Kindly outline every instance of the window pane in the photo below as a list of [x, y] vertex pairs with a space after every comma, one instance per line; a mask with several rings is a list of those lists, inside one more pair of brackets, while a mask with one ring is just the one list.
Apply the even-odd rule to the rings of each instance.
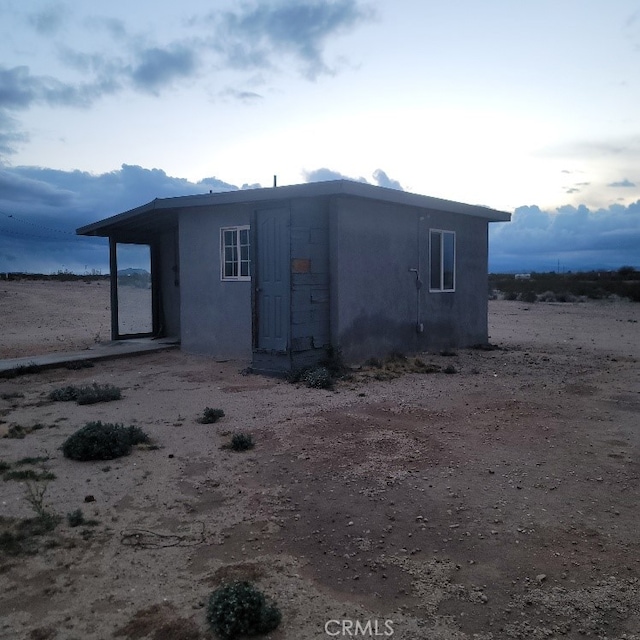
[[235, 237], [236, 235], [236, 231], [234, 230], [225, 230], [224, 233], [224, 243], [225, 247], [234, 246], [236, 243]]
[[431, 232], [430, 237], [430, 289], [441, 289], [441, 232]]
[[455, 255], [455, 233], [443, 233], [443, 288], [446, 290], [454, 290]]
[[249, 230], [247, 229], [243, 229], [241, 230], [240, 231], [240, 241], [241, 245], [245, 245], [248, 246], [249, 242]]
[[241, 261], [240, 266], [240, 275], [243, 276], [248, 277], [249, 275], [249, 262], [248, 260], [246, 261]]

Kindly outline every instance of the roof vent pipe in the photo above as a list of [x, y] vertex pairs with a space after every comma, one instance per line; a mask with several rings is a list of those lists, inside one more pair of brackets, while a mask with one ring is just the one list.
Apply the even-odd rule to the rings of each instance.
[[277, 186], [277, 175], [274, 175], [273, 178], [273, 187], [276, 188]]

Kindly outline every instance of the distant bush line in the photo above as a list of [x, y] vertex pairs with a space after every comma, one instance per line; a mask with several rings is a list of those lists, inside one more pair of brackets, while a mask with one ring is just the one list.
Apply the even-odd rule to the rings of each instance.
[[632, 267], [622, 267], [615, 271], [599, 271], [558, 273], [554, 272], [530, 272], [530, 278], [515, 278], [514, 274], [489, 274], [489, 295], [495, 297], [497, 291], [506, 299], [528, 302], [571, 302], [583, 299], [598, 300], [616, 296], [640, 303], [640, 271]]
[[21, 281], [25, 280], [34, 281], [82, 281], [86, 282], [99, 281], [103, 281], [108, 282], [110, 278], [109, 274], [105, 275], [94, 269], [91, 273], [79, 274], [75, 274], [69, 271], [65, 270], [52, 274], [39, 274], [20, 272], [0, 272], [0, 281]]

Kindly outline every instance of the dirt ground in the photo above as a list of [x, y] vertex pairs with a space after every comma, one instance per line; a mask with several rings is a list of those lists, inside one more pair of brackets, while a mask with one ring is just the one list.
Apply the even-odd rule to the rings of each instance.
[[[242, 373], [246, 362], [221, 362], [173, 351], [105, 362], [80, 370], [57, 369], [0, 381], [0, 434], [25, 436], [0, 438], [0, 460], [13, 468], [55, 473], [55, 479], [29, 484], [46, 488], [41, 507], [64, 518], [52, 533], [34, 538], [32, 552], [15, 555], [0, 550], [0, 637], [21, 640], [100, 640], [105, 639], [202, 640], [212, 638], [206, 624], [206, 603], [212, 590], [231, 579], [251, 579], [282, 609], [282, 624], [267, 637], [277, 640], [365, 637], [436, 640], [577, 638], [640, 639], [640, 548], [638, 504], [640, 480], [640, 305], [625, 302], [537, 303], [490, 301], [490, 335], [494, 350], [458, 350], [454, 355], [422, 354], [420, 358], [441, 368], [438, 373], [412, 373], [384, 381], [378, 369], [359, 369], [330, 391], [292, 385], [284, 381]], [[4, 357], [90, 345], [97, 334], [108, 337], [107, 285], [1, 283], [0, 288], [0, 349]], [[66, 437], [91, 419], [138, 425], [152, 437], [154, 447], [137, 447], [130, 456], [106, 462], [72, 462], [58, 449]], [[86, 406], [47, 400], [52, 388], [95, 381], [121, 386], [122, 400]], [[25, 481], [0, 481], [3, 530], [35, 514]], [[237, 430], [252, 433], [256, 447], [239, 454], [222, 447]], [[226, 416], [213, 426], [196, 422], [205, 407], [223, 408]], [[98, 525], [70, 527], [65, 515], [77, 509]], [[44, 457], [43, 462], [17, 464], [26, 457]]]

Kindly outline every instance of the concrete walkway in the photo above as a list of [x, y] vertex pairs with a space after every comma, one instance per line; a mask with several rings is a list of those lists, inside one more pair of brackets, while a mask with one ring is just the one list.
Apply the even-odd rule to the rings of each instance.
[[60, 352], [34, 356], [0, 360], [0, 377], [4, 374], [13, 370], [36, 369], [42, 369], [60, 367], [78, 362], [111, 359], [171, 349], [179, 348], [179, 341], [174, 338], [155, 339], [145, 338], [98, 343], [85, 350], [73, 352]]

